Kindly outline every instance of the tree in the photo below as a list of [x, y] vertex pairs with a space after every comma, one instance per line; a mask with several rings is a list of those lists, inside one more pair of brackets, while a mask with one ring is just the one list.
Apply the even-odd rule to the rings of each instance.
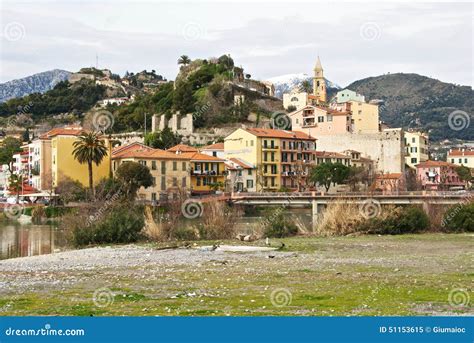
[[178, 60], [178, 65], [180, 65], [187, 66], [190, 62], [191, 64], [191, 59], [186, 55], [182, 55]]
[[145, 145], [149, 146], [153, 148], [162, 149], [166, 150], [180, 143], [181, 141], [181, 137], [173, 132], [170, 128], [166, 127], [160, 132], [153, 132], [146, 135], [145, 140]]
[[230, 55], [222, 55], [222, 56], [218, 58], [218, 63], [226, 67], [227, 70], [231, 70], [234, 66], [234, 62]]
[[349, 177], [350, 171], [350, 167], [346, 166], [341, 163], [322, 163], [312, 168], [310, 175], [310, 180], [313, 182], [324, 186], [327, 193], [332, 183], [333, 185], [345, 183]]
[[368, 185], [370, 176], [369, 171], [365, 168], [361, 166], [360, 167], [352, 166], [350, 167], [349, 168], [349, 174], [347, 180], [348, 184], [350, 185], [351, 191], [356, 191], [357, 185], [357, 184], [362, 183]]
[[116, 172], [117, 179], [122, 183], [128, 198], [134, 199], [139, 188], [142, 187], [147, 188], [153, 185], [153, 178], [148, 167], [136, 162], [123, 162], [118, 168]]
[[21, 146], [21, 142], [17, 139], [13, 137], [6, 137], [3, 142], [0, 148], [0, 165], [7, 165], [10, 174], [13, 174], [13, 161], [14, 163], [13, 155], [17, 153], [22, 151]]
[[311, 84], [309, 80], [305, 80], [301, 82], [300, 87], [299, 87], [301, 92], [311, 93], [313, 92]]
[[30, 143], [30, 135], [29, 128], [26, 128], [26, 129], [23, 134], [22, 137], [23, 142]]
[[93, 178], [93, 162], [98, 166], [108, 154], [108, 149], [105, 144], [104, 140], [101, 137], [101, 133], [97, 132], [83, 132], [73, 144], [74, 149], [72, 153], [74, 157], [79, 163], [83, 164], [87, 163], [88, 167], [89, 179], [89, 189], [95, 194]]
[[465, 166], [457, 166], [455, 170], [461, 180], [466, 182], [470, 182], [472, 180], [471, 169]]
[[18, 203], [19, 198], [19, 194], [23, 187], [23, 175], [11, 174], [9, 178], [9, 186], [10, 190], [14, 191], [16, 195], [17, 203]]

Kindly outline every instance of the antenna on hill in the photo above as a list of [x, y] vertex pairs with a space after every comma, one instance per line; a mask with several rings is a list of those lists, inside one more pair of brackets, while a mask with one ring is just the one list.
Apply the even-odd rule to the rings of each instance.
[[98, 69], [98, 53], [96, 53], [96, 69]]

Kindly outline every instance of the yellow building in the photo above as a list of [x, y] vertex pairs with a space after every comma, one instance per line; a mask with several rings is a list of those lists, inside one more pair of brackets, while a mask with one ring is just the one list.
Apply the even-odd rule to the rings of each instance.
[[428, 151], [429, 149], [429, 136], [423, 132], [413, 131], [405, 131], [404, 134], [404, 141], [406, 150], [405, 159], [405, 164], [412, 168], [416, 169], [416, 165], [429, 159]]
[[226, 173], [225, 168], [225, 163], [224, 159], [214, 156], [201, 153], [197, 148], [191, 147], [184, 144], [179, 144], [167, 150], [167, 151], [190, 161], [191, 193], [210, 193], [216, 190], [223, 190], [225, 186]]
[[375, 133], [379, 132], [379, 106], [375, 104], [368, 103], [360, 101], [350, 100], [350, 109], [352, 113], [353, 129], [353, 133]]
[[163, 198], [165, 194], [178, 194], [180, 190], [185, 191], [190, 187], [190, 162], [187, 157], [160, 149], [154, 149], [139, 143], [134, 143], [114, 149], [112, 156], [112, 168], [114, 175], [121, 164], [125, 162], [136, 162], [148, 167], [153, 178], [153, 185], [147, 188], [141, 187], [138, 191], [138, 198], [142, 200], [157, 201]]
[[[89, 184], [89, 174], [87, 164], [81, 164], [75, 159], [72, 153], [74, 149], [73, 143], [76, 141], [78, 136], [83, 132], [82, 128], [67, 128], [57, 128], [48, 132], [44, 137], [51, 140], [51, 170], [52, 186], [55, 187], [63, 180], [70, 179], [78, 181], [86, 188]], [[93, 175], [94, 183], [97, 184], [101, 179], [110, 177], [110, 171], [111, 151], [108, 139], [104, 138], [105, 145], [109, 147], [109, 153], [98, 166], [93, 163]]]
[[314, 161], [315, 143], [316, 139], [302, 132], [256, 128], [248, 128], [246, 129], [238, 129], [224, 139], [224, 151], [227, 158], [237, 158], [247, 161], [256, 167], [256, 174], [257, 191], [265, 190], [272, 191], [276, 191], [282, 187], [299, 189], [306, 186], [306, 179], [310, 166]]

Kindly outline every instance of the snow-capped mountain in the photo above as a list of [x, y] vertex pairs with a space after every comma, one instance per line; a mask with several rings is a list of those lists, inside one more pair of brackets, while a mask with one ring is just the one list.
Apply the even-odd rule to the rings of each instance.
[[[310, 82], [312, 87], [312, 76], [307, 74], [301, 73], [295, 74], [287, 74], [279, 76], [273, 77], [266, 80], [273, 83], [275, 87], [275, 96], [281, 98], [283, 97], [283, 94], [290, 91], [294, 88], [300, 86], [302, 82], [306, 80]], [[340, 86], [326, 79], [326, 87], [329, 93], [342, 89]]]

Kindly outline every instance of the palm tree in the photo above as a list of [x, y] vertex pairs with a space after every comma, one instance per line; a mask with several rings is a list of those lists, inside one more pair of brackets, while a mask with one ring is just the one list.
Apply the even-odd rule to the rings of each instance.
[[180, 64], [184, 66], [189, 65], [187, 64], [191, 63], [191, 59], [186, 55], [182, 55], [178, 60], [178, 64]]
[[89, 187], [95, 195], [95, 191], [93, 181], [93, 162], [97, 166], [101, 163], [104, 158], [108, 154], [108, 150], [103, 139], [101, 139], [101, 132], [83, 132], [73, 144], [74, 148], [73, 153], [74, 158], [81, 164], [88, 163], [89, 181]]

